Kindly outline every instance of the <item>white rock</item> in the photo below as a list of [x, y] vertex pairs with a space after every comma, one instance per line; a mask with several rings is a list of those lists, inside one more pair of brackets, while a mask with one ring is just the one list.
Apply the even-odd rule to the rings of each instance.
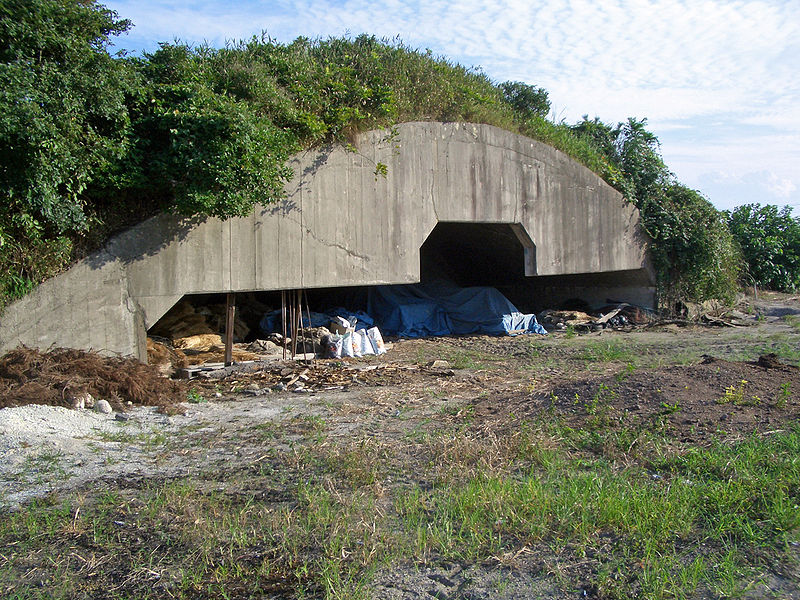
[[99, 412], [103, 414], [109, 414], [112, 412], [112, 408], [108, 401], [102, 399], [96, 401], [94, 407], [95, 411]]
[[429, 367], [437, 369], [450, 369], [450, 364], [448, 361], [439, 359], [441, 360], [435, 360], [427, 364]]

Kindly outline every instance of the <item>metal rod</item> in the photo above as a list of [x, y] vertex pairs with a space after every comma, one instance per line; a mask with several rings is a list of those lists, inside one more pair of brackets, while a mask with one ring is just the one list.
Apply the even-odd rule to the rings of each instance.
[[287, 330], [286, 297], [286, 291], [282, 289], [281, 293], [282, 309], [282, 331], [283, 337], [282, 341], [283, 351], [283, 360], [286, 360], [287, 346]]
[[295, 290], [289, 290], [289, 318], [292, 335], [291, 355], [288, 357], [294, 360], [294, 355], [297, 354], [297, 314], [294, 308], [294, 300]]
[[[311, 323], [310, 308], [309, 306], [307, 292], [305, 295], [306, 305], [307, 319], [308, 317], [309, 326], [310, 328]], [[311, 353], [314, 355], [310, 360], [308, 364], [313, 365], [313, 361], [315, 356], [315, 351]], [[314, 350], [313, 346], [312, 348], [312, 352]]]
[[297, 343], [298, 327], [297, 322], [296, 299], [297, 290], [292, 290], [290, 293], [290, 301], [289, 299], [290, 307], [292, 328], [293, 336], [292, 334], [291, 357], [293, 360], [297, 352]]
[[234, 326], [235, 322], [235, 293], [229, 292], [226, 297], [226, 319], [225, 342], [225, 359], [224, 357], [225, 366], [230, 366], [233, 362], [232, 350], [233, 348]]
[[[302, 319], [302, 305], [303, 291], [301, 288], [298, 292], [298, 308], [300, 317], [299, 319], [300, 323], [301, 331], [303, 330]], [[307, 353], [306, 338], [304, 334], [302, 340], [304, 360], [305, 361]], [[310, 325], [310, 318], [309, 320], [309, 327]]]

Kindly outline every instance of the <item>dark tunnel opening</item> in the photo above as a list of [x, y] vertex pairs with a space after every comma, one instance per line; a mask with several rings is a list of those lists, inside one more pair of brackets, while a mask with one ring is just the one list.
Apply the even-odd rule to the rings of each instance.
[[463, 287], [476, 286], [487, 286], [500, 287], [524, 281], [526, 277], [526, 261], [532, 261], [536, 249], [529, 239], [524, 247], [520, 240], [528, 237], [520, 227], [507, 224], [439, 222], [420, 248], [421, 281], [425, 283], [438, 278], [445, 278]]

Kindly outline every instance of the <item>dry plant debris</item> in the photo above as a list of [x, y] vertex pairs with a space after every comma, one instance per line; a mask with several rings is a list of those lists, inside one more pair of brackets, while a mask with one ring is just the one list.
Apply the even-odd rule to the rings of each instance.
[[157, 406], [164, 412], [175, 412], [180, 402], [185, 401], [187, 390], [184, 383], [167, 379], [161, 376], [157, 368], [146, 365], [133, 358], [105, 357], [95, 352], [58, 348], [43, 352], [22, 346], [0, 357], [0, 408], [19, 406], [27, 404], [42, 404], [71, 407], [73, 396], [87, 392], [96, 398], [108, 400], [115, 410], [124, 411], [126, 404]]
[[[335, 362], [327, 363], [320, 361], [308, 366], [292, 364], [283, 361], [276, 366], [265, 367], [252, 371], [243, 371], [218, 378], [211, 372], [209, 377], [196, 379], [191, 382], [201, 387], [233, 393], [242, 392], [257, 395], [267, 392], [269, 388], [284, 390], [311, 392], [337, 390], [345, 390], [353, 386], [372, 386], [397, 385], [410, 382], [413, 376], [451, 376], [455, 373], [452, 369], [388, 364], [351, 367]], [[252, 389], [243, 386], [257, 384]]]

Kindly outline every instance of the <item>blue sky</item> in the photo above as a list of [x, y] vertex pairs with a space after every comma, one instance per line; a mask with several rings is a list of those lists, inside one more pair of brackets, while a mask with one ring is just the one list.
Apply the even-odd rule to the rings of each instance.
[[153, 50], [159, 41], [181, 41], [222, 46], [227, 40], [248, 38], [263, 31], [278, 41], [288, 42], [301, 35], [312, 38], [367, 33], [382, 37], [398, 37], [411, 47], [426, 48], [466, 66], [480, 67], [494, 81], [517, 80], [547, 88], [552, 104], [552, 119], [574, 122], [586, 114], [612, 124], [633, 117], [648, 119], [649, 128], [659, 137], [665, 161], [681, 182], [701, 191], [721, 210], [749, 203], [789, 205], [800, 215], [800, 2], [769, 0], [384, 0], [376, 3], [345, 0], [197, 1], [115, 0], [102, 2], [135, 24], [133, 30], [117, 40], [117, 46], [134, 51]]

